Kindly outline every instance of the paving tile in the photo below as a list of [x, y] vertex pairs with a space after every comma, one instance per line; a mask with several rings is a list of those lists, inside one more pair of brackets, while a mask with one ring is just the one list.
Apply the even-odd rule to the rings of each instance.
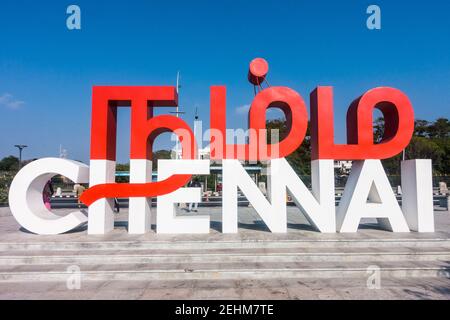
[[227, 300], [234, 299], [236, 300], [241, 298], [241, 294], [237, 288], [218, 288], [214, 289], [194, 288], [193, 293], [190, 299], [199, 300], [210, 299], [214, 299]]
[[191, 288], [183, 288], [179, 289], [169, 288], [159, 289], [161, 288], [146, 288], [142, 294], [138, 299], [149, 300], [163, 300], [168, 299], [172, 300], [175, 299], [179, 300], [188, 299], [192, 299], [194, 290]]
[[242, 299], [257, 300], [274, 300], [289, 299], [289, 294], [286, 288], [280, 287], [273, 287], [269, 288], [240, 288], [239, 293]]
[[90, 297], [90, 299], [99, 300], [105, 299], [110, 300], [132, 300], [141, 299], [144, 294], [146, 290], [145, 288], [137, 289], [128, 289], [130, 288], [119, 289], [99, 288], [94, 295]]

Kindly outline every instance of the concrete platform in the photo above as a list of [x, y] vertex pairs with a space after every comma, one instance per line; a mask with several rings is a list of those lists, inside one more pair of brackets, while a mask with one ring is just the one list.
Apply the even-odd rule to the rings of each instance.
[[[380, 299], [450, 299], [450, 214], [436, 206], [435, 216], [437, 233], [414, 233], [395, 234], [381, 230], [373, 219], [364, 221], [357, 234], [321, 234], [314, 231], [297, 208], [290, 207], [288, 213], [288, 234], [271, 234], [252, 208], [241, 207], [239, 213], [239, 233], [234, 235], [221, 234], [221, 208], [200, 208], [198, 213], [187, 213], [180, 209], [179, 214], [209, 214], [211, 218], [211, 230], [209, 235], [159, 235], [152, 231], [145, 235], [127, 235], [127, 210], [116, 215], [116, 229], [105, 236], [88, 236], [85, 227], [63, 235], [53, 236], [38, 236], [21, 229], [7, 208], [0, 208], [0, 299], [117, 299], [239, 299]], [[73, 265], [80, 269], [81, 289], [69, 290], [66, 282], [72, 274], [68, 271]], [[374, 267], [380, 269], [380, 289], [370, 289], [366, 282]], [[58, 214], [66, 214], [68, 210], [56, 210]]]

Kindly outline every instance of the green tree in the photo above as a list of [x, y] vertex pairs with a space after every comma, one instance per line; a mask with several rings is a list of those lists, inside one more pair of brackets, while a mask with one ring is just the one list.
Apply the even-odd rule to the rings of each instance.
[[383, 117], [379, 117], [374, 121], [373, 125], [373, 129], [374, 143], [379, 143], [382, 139], [384, 134], [384, 130], [385, 122]]
[[153, 170], [157, 170], [158, 166], [158, 161], [156, 160], [165, 159], [171, 159], [171, 151], [169, 150], [159, 150], [154, 152], [153, 153], [153, 163], [152, 161]]
[[415, 124], [414, 135], [421, 137], [428, 137], [429, 134], [430, 122], [426, 120], [421, 120], [419, 119], [415, 121]]
[[[419, 119], [415, 121], [414, 135], [405, 150], [406, 155], [406, 159], [431, 159], [433, 163], [433, 168], [434, 174], [443, 175], [449, 174], [450, 158], [450, 122], [444, 118], [440, 118], [433, 122]], [[383, 160], [383, 164], [388, 174], [393, 175], [400, 175], [400, 165], [402, 157], [401, 153], [393, 158]], [[374, 123], [374, 135], [379, 136], [384, 129], [384, 121], [379, 118]], [[373, 139], [379, 141], [380, 139]]]
[[19, 160], [17, 157], [13, 156], [9, 156], [0, 160], [0, 171], [16, 171], [18, 170], [18, 166]]
[[434, 143], [438, 146], [440, 151], [439, 154], [439, 161], [435, 161], [434, 164], [434, 169], [436, 174], [445, 175], [450, 175], [450, 138], [449, 137], [445, 138], [434, 139]]
[[[311, 158], [310, 126], [308, 122], [308, 127], [305, 138], [302, 144], [292, 153], [288, 156], [286, 158], [297, 174], [302, 175], [311, 175], [311, 166], [310, 164]], [[277, 138], [272, 142], [272, 137], [276, 132], [272, 130], [278, 130], [278, 135], [279, 141], [283, 140], [289, 132], [289, 128], [285, 119], [275, 119], [266, 121], [266, 127], [268, 131], [267, 138], [267, 142], [269, 143], [273, 143], [277, 142]]]
[[438, 118], [437, 120], [430, 125], [428, 129], [429, 133], [428, 133], [431, 138], [445, 139], [450, 137], [450, 123], [448, 119], [444, 118]]
[[121, 171], [126, 172], [130, 170], [130, 164], [128, 163], [124, 164], [116, 164], [116, 171]]
[[437, 143], [433, 140], [422, 137], [417, 136], [413, 136], [410, 143], [406, 149], [406, 157], [409, 159], [432, 159], [439, 162], [439, 157], [443, 156], [443, 151]]

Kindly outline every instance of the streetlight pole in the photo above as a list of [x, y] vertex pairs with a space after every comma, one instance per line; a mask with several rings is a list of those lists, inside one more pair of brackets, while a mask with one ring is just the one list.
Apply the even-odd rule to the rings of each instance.
[[27, 147], [29, 146], [25, 145], [15, 145], [15, 147], [19, 149], [19, 170], [21, 169], [22, 159], [22, 150]]

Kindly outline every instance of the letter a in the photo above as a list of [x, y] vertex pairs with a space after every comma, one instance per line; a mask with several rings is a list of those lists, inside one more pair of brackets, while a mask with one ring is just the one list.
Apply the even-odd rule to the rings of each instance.
[[345, 187], [343, 196], [340, 202], [337, 212], [337, 227], [340, 232], [357, 232], [361, 218], [376, 218], [381, 226], [385, 229], [395, 232], [410, 232], [408, 226], [385, 173], [380, 160], [365, 160], [353, 162], [352, 170]]
[[71, 15], [67, 18], [66, 23], [66, 25], [69, 30], [75, 30], [73, 29], [80, 30], [81, 28], [81, 11], [79, 6], [75, 5], [69, 5], [67, 9], [66, 13]]
[[380, 30], [381, 28], [381, 10], [379, 6], [375, 5], [370, 5], [367, 9], [366, 14], [371, 14], [368, 18], [366, 23], [367, 27], [370, 31], [375, 29]]

